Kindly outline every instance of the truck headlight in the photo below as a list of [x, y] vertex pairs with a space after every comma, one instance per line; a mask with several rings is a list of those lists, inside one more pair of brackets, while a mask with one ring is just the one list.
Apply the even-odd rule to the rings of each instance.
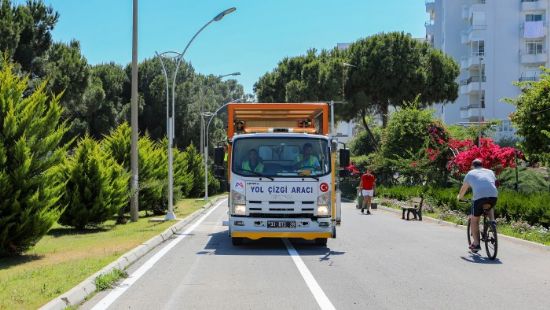
[[317, 206], [317, 215], [320, 216], [329, 216], [329, 207], [324, 205], [319, 205], [321, 206]]
[[331, 206], [331, 192], [329, 191], [327, 192], [322, 194], [318, 196], [317, 201], [317, 216], [321, 216], [325, 217], [330, 216]]
[[246, 202], [245, 195], [238, 192], [232, 190], [231, 193], [231, 201], [230, 208], [231, 214], [238, 215], [246, 215]]
[[231, 201], [232, 205], [236, 205], [238, 204], [243, 205], [246, 203], [245, 199], [245, 195], [240, 193], [233, 190], [231, 192]]
[[246, 206], [244, 205], [234, 205], [234, 214], [237, 215], [246, 215]]

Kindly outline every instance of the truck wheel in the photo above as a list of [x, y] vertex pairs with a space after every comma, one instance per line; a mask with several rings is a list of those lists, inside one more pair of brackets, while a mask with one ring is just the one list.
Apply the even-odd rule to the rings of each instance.
[[243, 244], [244, 239], [239, 237], [234, 237], [230, 238], [232, 239], [232, 245], [234, 246], [238, 246]]
[[320, 246], [326, 246], [327, 244], [327, 238], [316, 238], [315, 241], [315, 245]]

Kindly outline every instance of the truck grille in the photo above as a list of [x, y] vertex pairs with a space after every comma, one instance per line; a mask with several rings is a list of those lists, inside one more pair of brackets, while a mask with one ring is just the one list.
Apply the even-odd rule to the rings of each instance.
[[250, 213], [249, 217], [262, 218], [305, 218], [316, 219], [317, 217], [310, 213], [306, 213], [286, 214], [275, 214], [255, 213]]

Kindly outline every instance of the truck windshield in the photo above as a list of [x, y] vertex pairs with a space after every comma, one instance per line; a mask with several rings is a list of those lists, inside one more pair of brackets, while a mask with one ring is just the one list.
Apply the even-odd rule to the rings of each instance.
[[233, 144], [232, 169], [233, 173], [244, 176], [288, 177], [315, 176], [321, 176], [330, 173], [330, 154], [327, 140], [316, 138], [272, 138], [264, 137], [262, 138], [247, 138], [237, 139]]

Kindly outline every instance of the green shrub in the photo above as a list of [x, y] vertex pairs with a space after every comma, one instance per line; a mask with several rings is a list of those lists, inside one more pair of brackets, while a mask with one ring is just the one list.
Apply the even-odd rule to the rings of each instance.
[[[512, 221], [524, 221], [532, 225], [541, 225], [545, 227], [550, 227], [550, 193], [546, 192], [527, 194], [523, 194], [508, 190], [500, 190], [497, 204], [495, 209], [497, 217], [502, 217]], [[430, 206], [444, 210], [450, 210], [460, 212], [467, 214], [471, 208], [471, 204], [459, 202], [456, 197], [460, 188], [429, 188], [426, 192], [427, 201]], [[418, 197], [422, 191], [422, 187], [416, 186], [397, 186], [389, 187], [379, 186], [377, 189], [377, 196], [405, 201], [413, 197]]]
[[99, 143], [88, 137], [84, 137], [78, 144], [73, 155], [67, 160], [62, 169], [63, 179], [67, 180], [65, 188], [66, 192], [61, 201], [63, 205], [67, 206], [59, 220], [60, 224], [71, 226], [81, 230], [89, 226], [96, 226], [108, 220], [127, 204], [129, 199], [128, 184], [129, 174], [105, 152], [101, 148]]
[[63, 209], [58, 202], [62, 194], [64, 185], [55, 176], [67, 150], [61, 146], [61, 140], [67, 130], [66, 125], [59, 121], [63, 110], [59, 104], [60, 96], [47, 97], [45, 90], [45, 82], [38, 86], [30, 95], [26, 96], [28, 79], [17, 76], [13, 71], [13, 65], [4, 59], [0, 76], [0, 255], [19, 254], [31, 247], [47, 232], [58, 219]]
[[510, 220], [518, 221], [522, 220], [527, 222], [531, 225], [541, 225], [545, 227], [550, 227], [550, 193], [545, 192], [523, 195], [510, 190], [500, 191], [496, 210], [497, 214]]
[[[153, 141], [147, 135], [139, 138], [138, 145], [139, 188], [139, 195], [140, 209], [157, 213], [162, 213], [166, 208], [165, 188], [167, 183], [167, 159], [166, 152], [160, 148], [158, 144]], [[103, 139], [102, 144], [103, 148], [112, 155], [115, 161], [124, 167], [126, 171], [130, 172], [131, 128], [126, 122], [119, 126]], [[129, 204], [123, 210], [124, 213], [129, 211]], [[119, 219], [123, 216], [120, 214]]]
[[163, 214], [167, 209], [167, 197], [165, 193], [167, 192], [167, 156], [165, 151], [147, 135], [139, 138], [138, 144], [139, 152], [139, 184], [140, 182], [139, 195], [140, 209], [151, 211], [155, 214]]
[[[520, 167], [518, 170], [518, 174], [519, 184], [518, 188], [519, 192], [525, 194], [529, 194], [542, 192], [546, 191], [550, 188], [550, 184], [542, 173], [530, 168]], [[500, 184], [500, 188], [503, 189], [515, 190], [515, 185], [516, 181], [515, 176], [515, 169], [511, 168], [507, 168], [501, 172], [498, 176]]]
[[193, 174], [188, 169], [189, 166], [187, 161], [187, 157], [186, 153], [181, 151], [177, 149], [174, 149], [174, 187], [178, 190], [182, 197], [188, 197], [192, 189], [193, 185]]
[[202, 157], [198, 152], [194, 145], [190, 144], [186, 149], [184, 153], [187, 164], [187, 170], [192, 174], [193, 178], [192, 186], [190, 192], [190, 197], [199, 197], [204, 195], [204, 167]]
[[418, 186], [391, 186], [393, 187], [378, 186], [376, 190], [376, 194], [377, 196], [405, 201], [415, 197], [419, 197], [422, 191], [422, 187]]

